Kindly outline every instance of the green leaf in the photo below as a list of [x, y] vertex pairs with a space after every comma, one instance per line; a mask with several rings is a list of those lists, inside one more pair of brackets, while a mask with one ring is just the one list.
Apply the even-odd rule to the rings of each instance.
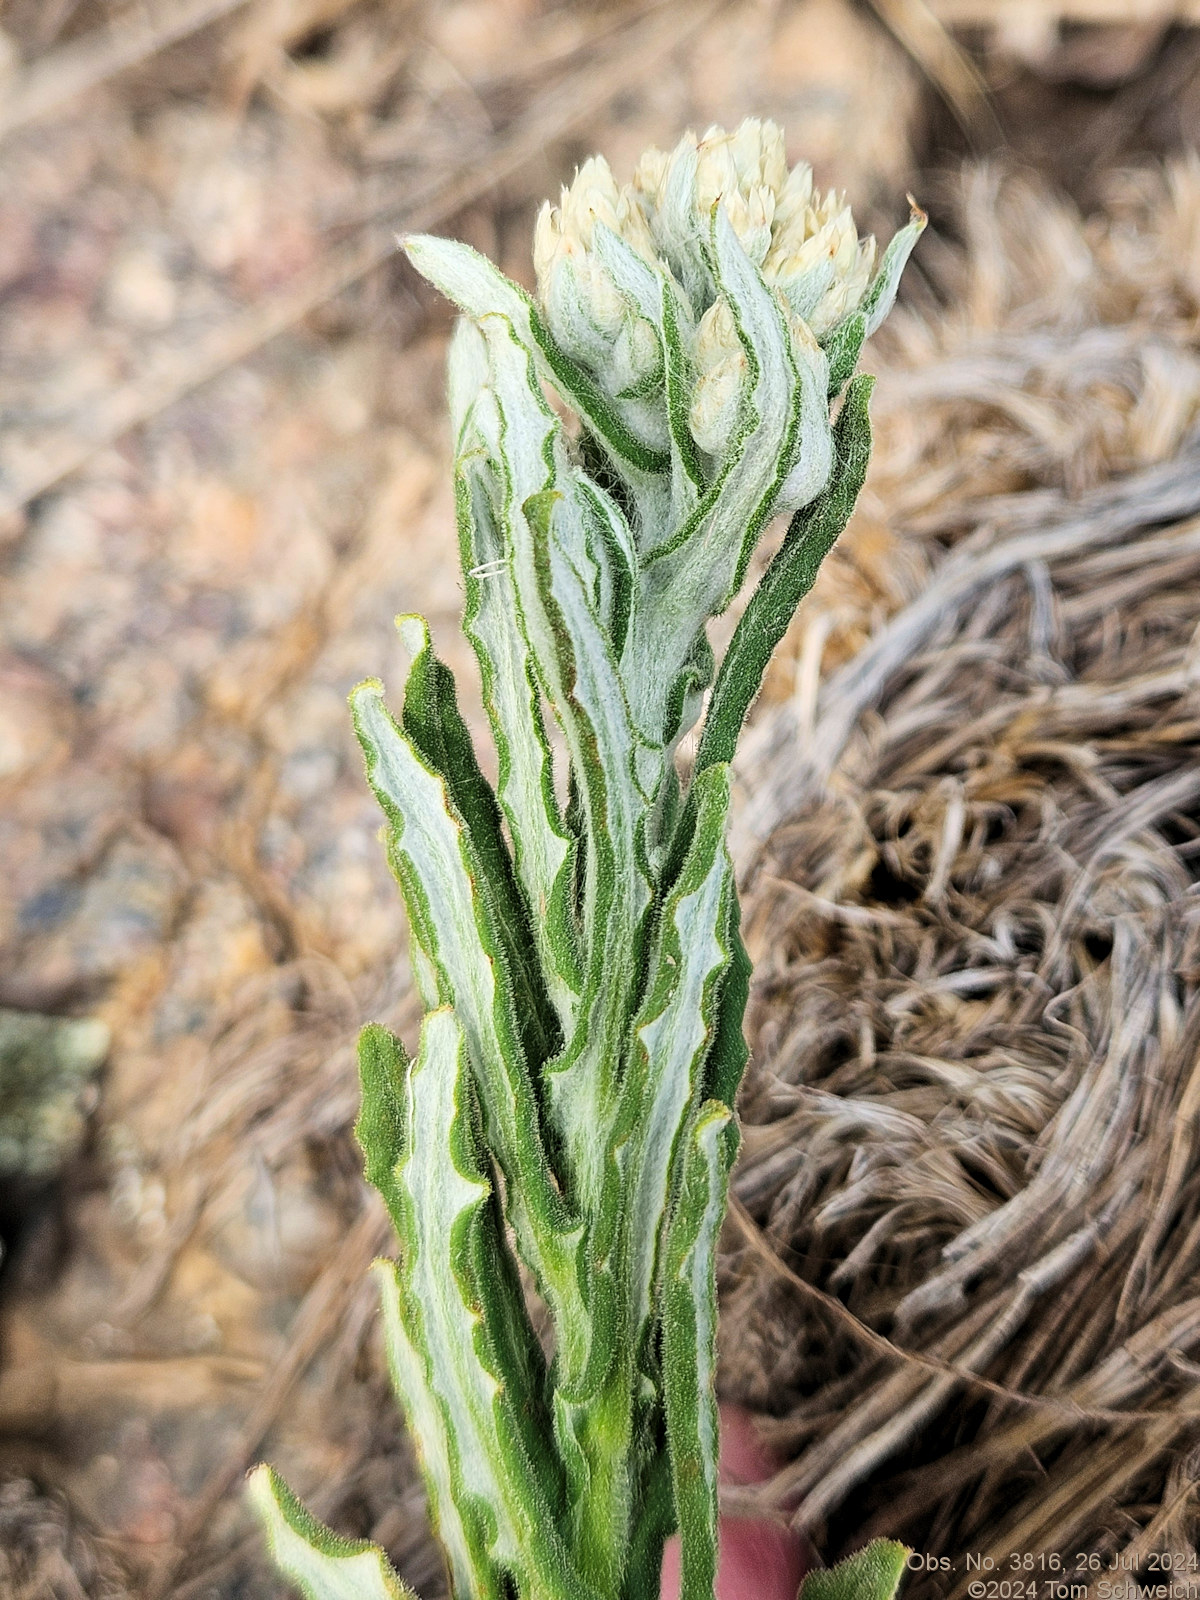
[[596, 382], [557, 345], [529, 296], [484, 257], [460, 242], [427, 235], [408, 235], [401, 243], [416, 269], [461, 310], [478, 322], [496, 314], [507, 318], [525, 349], [538, 352], [564, 399], [606, 445], [617, 460], [641, 475], [651, 476], [669, 471], [669, 453], [646, 446], [634, 435], [612, 402], [605, 397]]
[[409, 1335], [402, 1308], [402, 1286], [396, 1262], [378, 1261], [374, 1267], [383, 1313], [384, 1345], [393, 1386], [402, 1407], [425, 1481], [431, 1523], [446, 1555], [454, 1600], [507, 1600], [505, 1578], [488, 1557], [486, 1525], [478, 1510], [460, 1499], [462, 1487], [446, 1417], [430, 1386], [426, 1362]]
[[[478, 1558], [481, 1531], [489, 1561], [515, 1576], [522, 1591], [556, 1600], [587, 1600], [590, 1589], [574, 1566], [560, 1530], [564, 1503], [560, 1463], [546, 1443], [550, 1433], [541, 1353], [529, 1325], [492, 1187], [484, 1174], [473, 1120], [464, 1035], [453, 1013], [446, 1008], [425, 1017], [419, 1054], [409, 1073], [405, 1105], [404, 1154], [397, 1172], [404, 1254], [395, 1271], [396, 1294], [390, 1317], [405, 1337], [393, 1366], [407, 1409], [419, 1416], [431, 1394], [443, 1419], [452, 1503], [463, 1521], [468, 1550]], [[420, 1364], [419, 1383], [412, 1384], [406, 1343]]]
[[716, 208], [713, 224], [713, 263], [745, 351], [748, 371], [740, 424], [716, 481], [682, 525], [648, 555], [640, 604], [635, 608], [622, 661], [634, 722], [650, 741], [666, 741], [666, 713], [671, 690], [700, 630], [727, 606], [741, 583], [747, 564], [785, 485], [794, 479], [793, 492], [812, 498], [828, 478], [832, 458], [822, 354], [798, 366], [781, 307], [745, 254], [721, 206]]
[[661, 321], [665, 355], [665, 398], [672, 443], [672, 524], [678, 526], [694, 508], [699, 493], [705, 486], [705, 474], [699, 449], [691, 433], [689, 415], [696, 379], [693, 362], [685, 341], [685, 331], [692, 336], [691, 319], [671, 278], [665, 272], [661, 277]]
[[838, 324], [831, 333], [826, 344], [829, 367], [828, 389], [830, 397], [837, 396], [854, 371], [867, 335], [867, 320], [863, 311], [855, 311]]
[[623, 1050], [651, 895], [642, 845], [647, 797], [637, 778], [636, 760], [640, 742], [630, 720], [621, 674], [591, 600], [598, 572], [588, 548], [587, 523], [558, 422], [541, 392], [533, 362], [503, 317], [486, 319], [494, 391], [501, 419], [500, 452], [506, 475], [503, 519], [520, 623], [541, 683], [564, 732], [585, 826], [583, 907], [579, 921], [585, 976], [574, 1032], [546, 1074], [550, 1108], [570, 1162], [569, 1184], [578, 1195], [599, 1194], [598, 1162], [605, 1142], [596, 1136], [611, 1115], [611, 1080]]
[[427, 624], [420, 616], [399, 617], [396, 624], [412, 660], [404, 688], [402, 725], [416, 752], [443, 779], [450, 801], [466, 828], [478, 891], [488, 902], [497, 935], [503, 946], [506, 970], [513, 984], [516, 1014], [526, 1058], [539, 1063], [556, 1047], [557, 1022], [551, 1018], [549, 1002], [531, 935], [530, 920], [517, 883], [496, 797], [480, 768], [466, 725], [459, 712], [453, 676], [433, 651]]
[[630, 1541], [630, 1553], [621, 1600], [659, 1600], [661, 1588], [661, 1572], [664, 1542], [677, 1527], [671, 1481], [670, 1460], [664, 1441], [656, 1437], [643, 1453], [641, 1490], [635, 1510]]
[[515, 867], [523, 891], [533, 941], [549, 995], [563, 1033], [568, 1033], [574, 1023], [583, 976], [572, 912], [572, 888], [576, 844], [561, 817], [555, 793], [552, 757], [543, 721], [535, 661], [522, 629], [513, 625], [517, 604], [510, 554], [496, 519], [482, 460], [476, 453], [460, 455], [456, 477], [459, 536], [467, 599], [464, 625], [479, 664], [485, 705], [496, 746], [499, 772], [497, 790], [512, 842]]
[[[351, 704], [355, 726], [367, 760], [367, 777], [393, 829], [393, 859], [406, 868], [402, 883], [413, 924], [436, 972], [437, 990], [430, 1003], [454, 1005], [467, 1037], [496, 1152], [507, 1173], [514, 1175], [529, 1163], [520, 1125], [532, 1117], [532, 1087], [523, 1061], [509, 975], [504, 971], [502, 947], [470, 837], [449, 796], [443, 777], [424, 760], [384, 706], [382, 686], [369, 680], [352, 691]], [[538, 1182], [548, 1190], [550, 1177], [545, 1173]]]
[[249, 1476], [246, 1493], [265, 1530], [271, 1553], [280, 1570], [298, 1587], [307, 1600], [416, 1600], [415, 1593], [396, 1576], [381, 1548], [367, 1541], [346, 1539], [333, 1533], [314, 1518], [270, 1466], [260, 1465]]
[[621, 1088], [622, 1110], [616, 1135], [616, 1164], [610, 1171], [625, 1195], [620, 1214], [625, 1237], [622, 1253], [622, 1277], [629, 1287], [629, 1330], [636, 1350], [640, 1349], [651, 1307], [651, 1297], [663, 1218], [668, 1214], [676, 1158], [685, 1125], [700, 1099], [706, 1058], [715, 1033], [723, 977], [732, 952], [722, 936], [727, 933], [729, 903], [733, 896], [732, 867], [724, 842], [731, 794], [727, 767], [707, 772], [696, 786], [697, 820], [689, 853], [661, 916], [646, 999], [634, 1024], [636, 1045]]
[[905, 1545], [893, 1541], [875, 1540], [860, 1551], [829, 1569], [810, 1572], [801, 1585], [798, 1600], [894, 1600], [903, 1576], [909, 1551]]
[[[461, 1487], [445, 1415], [430, 1386], [427, 1362], [411, 1340], [402, 1309], [403, 1269], [390, 1262], [376, 1262], [384, 1319], [384, 1339], [393, 1385], [403, 1404], [426, 1482], [431, 1520], [447, 1555], [453, 1591], [460, 1600], [502, 1600], [505, 1590], [503, 1577], [488, 1556], [486, 1530], [480, 1518], [458, 1504]], [[358, 1050], [363, 1102], [355, 1132], [366, 1159], [366, 1175], [383, 1196], [399, 1236], [401, 1253], [406, 1263], [422, 1243], [415, 1227], [410, 1198], [401, 1180], [400, 1168], [405, 1152], [409, 1063], [400, 1041], [379, 1024], [368, 1024], [360, 1033]], [[510, 1288], [501, 1304], [508, 1305], [515, 1298]]]
[[865, 314], [867, 338], [880, 328], [894, 303], [901, 276], [913, 249], [927, 224], [928, 217], [910, 198], [911, 221], [905, 227], [897, 232], [889, 242], [875, 277], [859, 309]]
[[558, 646], [558, 685], [553, 699], [569, 708], [562, 717], [587, 832], [581, 934], [585, 947], [585, 981], [575, 1032], [545, 1074], [551, 1109], [570, 1155], [573, 1181], [582, 1196], [599, 1192], [598, 1157], [603, 1147], [602, 1132], [612, 1114], [615, 1079], [636, 994], [652, 892], [644, 854], [646, 799], [635, 774], [637, 748], [618, 672], [578, 576], [559, 559], [558, 523], [569, 521], [569, 512], [556, 495], [532, 496], [522, 508], [535, 535], [539, 579]]
[[405, 1085], [409, 1067], [408, 1057], [400, 1040], [381, 1024], [370, 1023], [360, 1031], [357, 1051], [361, 1091], [360, 1110], [355, 1126], [355, 1135], [365, 1159], [365, 1176], [381, 1196], [395, 1226], [399, 1229], [402, 1204], [396, 1181], [396, 1169], [403, 1153], [403, 1112]]
[[667, 1233], [662, 1312], [664, 1401], [673, 1488], [681, 1542], [681, 1593], [689, 1600], [712, 1600], [717, 1555], [718, 1414], [715, 1395], [716, 1331], [715, 1255], [727, 1201], [728, 1176], [738, 1146], [737, 1128], [728, 1106], [712, 1100], [702, 1106], [686, 1143], [679, 1194]]
[[587, 529], [595, 535], [587, 543], [598, 574], [594, 605], [598, 621], [611, 642], [612, 653], [619, 661], [637, 583], [638, 559], [629, 525], [615, 500], [583, 472], [575, 472], [577, 496]]
[[532, 348], [531, 318], [534, 308], [530, 296], [519, 286], [506, 277], [490, 260], [463, 242], [432, 235], [410, 234], [400, 240], [401, 246], [415, 268], [447, 298], [477, 323], [485, 317], [498, 314], [508, 318], [525, 344]]
[[[593, 1258], [610, 1265], [622, 1299], [616, 1314], [620, 1344], [602, 1387], [571, 1389], [559, 1384], [556, 1431], [571, 1448], [565, 1452], [581, 1541], [598, 1550], [625, 1547], [636, 1486], [623, 1463], [630, 1449], [637, 1361], [654, 1345], [652, 1288], [683, 1130], [697, 1104], [707, 1050], [713, 1034], [722, 975], [729, 953], [720, 936], [728, 924], [726, 909], [732, 891], [732, 871], [724, 841], [729, 800], [728, 769], [718, 769], [703, 780], [692, 849], [662, 915], [651, 963], [647, 998], [634, 1024], [636, 1044], [621, 1082], [612, 1148], [604, 1168], [605, 1187], [589, 1240]], [[606, 1272], [597, 1274], [596, 1285], [610, 1283]]]
[[586, 1349], [586, 1263], [582, 1257], [583, 1225], [567, 1205], [551, 1171], [545, 1149], [538, 1096], [524, 1057], [512, 982], [494, 912], [468, 830], [449, 798], [444, 780], [426, 764], [383, 704], [382, 685], [369, 680], [351, 693], [354, 724], [366, 756], [368, 778], [392, 827], [391, 856], [404, 893], [414, 934], [425, 951], [434, 988], [426, 1004], [452, 1005], [463, 1031], [483, 1110], [489, 1144], [505, 1176], [509, 1214], [525, 1259], [571, 1340]]
[[740, 907], [737, 895], [732, 893], [729, 900], [728, 923], [724, 941], [731, 953], [721, 990], [720, 1006], [713, 1043], [706, 1066], [705, 1095], [726, 1104], [733, 1111], [736, 1095], [750, 1055], [743, 1028], [753, 966], [740, 934]]
[[814, 583], [821, 564], [848, 521], [865, 478], [871, 439], [868, 406], [874, 378], [861, 374], [850, 383], [835, 428], [836, 465], [828, 488], [817, 501], [794, 516], [784, 541], [743, 612], [724, 657], [712, 695], [696, 764], [698, 772], [712, 763], [731, 761], [746, 713], [757, 694], [772, 653], [783, 636], [801, 600]]
[[488, 378], [488, 363], [486, 345], [477, 323], [463, 315], [456, 320], [449, 344], [447, 358], [447, 400], [456, 457], [466, 453], [472, 448], [468, 435], [474, 432], [477, 412], [486, 401]]

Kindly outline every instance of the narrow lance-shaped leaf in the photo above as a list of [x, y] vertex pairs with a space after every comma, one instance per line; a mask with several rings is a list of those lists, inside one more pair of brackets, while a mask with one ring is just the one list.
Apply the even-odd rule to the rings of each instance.
[[[412, 1343], [401, 1309], [402, 1287], [396, 1262], [380, 1261], [374, 1265], [383, 1310], [384, 1344], [393, 1386], [404, 1410], [426, 1484], [431, 1519], [445, 1553], [455, 1600], [501, 1600], [505, 1585], [503, 1575], [489, 1558], [485, 1533], [477, 1518], [462, 1513], [457, 1502], [451, 1444], [445, 1416], [429, 1385], [425, 1360]], [[402, 1257], [408, 1257], [420, 1244], [410, 1225], [410, 1208], [400, 1180], [400, 1167], [405, 1148], [409, 1062], [401, 1042], [384, 1027], [369, 1023], [360, 1033], [358, 1047], [361, 1108], [355, 1131], [365, 1159], [365, 1176], [378, 1190], [396, 1227]]]
[[861, 307], [866, 316], [868, 337], [878, 330], [894, 304], [901, 276], [911, 254], [928, 221], [927, 216], [909, 196], [911, 218], [909, 224], [897, 232], [889, 242], [875, 277]]
[[[516, 871], [523, 890], [529, 926], [550, 1000], [564, 1034], [573, 1026], [583, 979], [571, 904], [574, 844], [562, 819], [555, 793], [551, 753], [543, 722], [534, 659], [521, 628], [514, 625], [517, 603], [509, 550], [497, 522], [493, 496], [501, 492], [493, 466], [500, 422], [489, 390], [477, 396], [473, 413], [466, 425], [456, 471], [458, 529], [467, 599], [464, 626], [479, 661], [485, 707], [495, 740], [499, 770], [497, 792], [509, 829]], [[459, 327], [482, 345], [478, 331], [464, 320]], [[459, 333], [456, 348], [469, 342]]]
[[833, 330], [826, 344], [826, 351], [829, 363], [828, 390], [831, 398], [838, 395], [855, 370], [866, 336], [867, 319], [862, 311], [858, 310], [846, 318]]
[[641, 1492], [638, 1497], [630, 1538], [630, 1555], [621, 1600], [660, 1600], [663, 1545], [677, 1527], [670, 1471], [670, 1458], [664, 1442], [654, 1438], [639, 1460]]
[[730, 797], [728, 768], [711, 769], [696, 785], [697, 820], [690, 851], [662, 915], [646, 999], [635, 1025], [637, 1045], [622, 1087], [622, 1108], [617, 1155], [625, 1200], [621, 1218], [624, 1240], [622, 1266], [629, 1289], [629, 1325], [635, 1348], [639, 1348], [651, 1310], [651, 1293], [662, 1218], [667, 1214], [674, 1160], [687, 1120], [701, 1097], [705, 1061], [716, 1030], [722, 979], [732, 952], [723, 937], [728, 932], [728, 905], [733, 894], [732, 867], [724, 844]]
[[724, 842], [729, 796], [727, 770], [722, 768], [703, 779], [694, 847], [662, 914], [645, 1003], [635, 1024], [636, 1044], [620, 1085], [612, 1154], [603, 1171], [607, 1190], [593, 1226], [589, 1248], [621, 1287], [620, 1324], [623, 1340], [601, 1388], [575, 1396], [560, 1390], [555, 1427], [572, 1448], [566, 1463], [579, 1456], [571, 1493], [581, 1538], [602, 1549], [627, 1540], [635, 1485], [628, 1470], [613, 1472], [607, 1463], [620, 1459], [619, 1440], [629, 1449], [639, 1359], [651, 1345], [652, 1285], [672, 1183], [672, 1166], [685, 1126], [698, 1102], [706, 1053], [715, 1028], [722, 975], [729, 953], [720, 936], [727, 926], [725, 909], [732, 894], [732, 871]]
[[540, 1112], [513, 1011], [513, 990], [496, 924], [469, 836], [449, 799], [443, 779], [422, 760], [383, 704], [381, 685], [369, 680], [354, 691], [351, 698], [356, 730], [366, 753], [368, 777], [393, 828], [392, 855], [400, 870], [411, 922], [426, 943], [438, 986], [434, 1004], [452, 1004], [466, 1037], [491, 1145], [506, 1177], [509, 1212], [524, 1256], [571, 1338], [586, 1343], [586, 1289], [581, 1281], [583, 1228], [567, 1208], [551, 1174], [541, 1133]]
[[910, 200], [913, 215], [909, 224], [895, 234], [886, 249], [878, 271], [862, 303], [832, 330], [825, 342], [829, 363], [829, 394], [836, 396], [853, 373], [865, 340], [880, 327], [894, 303], [903, 270], [927, 222], [927, 216]]
[[642, 846], [645, 801], [635, 777], [634, 760], [637, 743], [611, 648], [588, 599], [594, 572], [558, 422], [540, 392], [532, 362], [503, 318], [485, 318], [496, 398], [502, 421], [501, 447], [507, 476], [506, 531], [522, 627], [536, 660], [543, 687], [562, 726], [582, 799], [587, 832], [586, 877], [580, 936], [585, 940], [585, 984], [574, 1035], [551, 1069], [548, 1085], [553, 1113], [571, 1159], [573, 1178], [581, 1194], [598, 1192], [597, 1157], [604, 1144], [596, 1136], [609, 1114], [610, 1079], [622, 1053], [622, 1030], [628, 1018], [630, 988], [638, 971], [642, 928], [650, 899]]
[[409, 1061], [401, 1041], [388, 1029], [372, 1022], [360, 1031], [357, 1050], [360, 1087], [360, 1110], [355, 1126], [355, 1136], [364, 1156], [365, 1176], [380, 1195], [395, 1227], [400, 1229], [403, 1206], [397, 1183], [397, 1170], [403, 1151], [404, 1127], [404, 1103]]
[[811, 1571], [801, 1586], [798, 1600], [893, 1600], [902, 1580], [910, 1550], [896, 1541], [876, 1540], [830, 1569]]
[[470, 1111], [470, 1082], [462, 1031], [452, 1011], [440, 1010], [425, 1018], [419, 1055], [408, 1076], [402, 1158], [396, 1177], [403, 1207], [404, 1254], [396, 1270], [396, 1317], [422, 1365], [424, 1380], [445, 1421], [454, 1502], [465, 1519], [483, 1531], [490, 1559], [531, 1593], [553, 1600], [587, 1600], [588, 1587], [574, 1568], [561, 1534], [562, 1486], [556, 1480], [557, 1462], [542, 1447], [549, 1418], [539, 1415], [539, 1351], [529, 1326], [518, 1336], [525, 1313], [514, 1274], [506, 1267], [507, 1248], [480, 1163]]
[[[749, 373], [744, 394], [741, 429], [731, 445], [720, 477], [673, 539], [656, 551], [647, 566], [643, 602], [636, 612], [623, 659], [635, 720], [650, 738], [668, 739], [674, 731], [665, 727], [666, 704], [699, 629], [729, 603], [791, 469], [800, 421], [801, 384], [816, 381], [812, 372], [797, 369], [781, 308], [747, 258], [721, 207], [713, 221], [713, 258], [744, 349]], [[815, 494], [828, 475], [831, 458], [827, 421], [808, 443], [808, 464]]]
[[587, 545], [597, 572], [594, 608], [598, 624], [611, 642], [612, 653], [618, 661], [638, 583], [638, 558], [630, 529], [624, 515], [612, 496], [577, 468], [573, 475], [576, 501], [586, 528], [595, 537], [589, 537]]
[[663, 332], [665, 368], [665, 398], [672, 445], [672, 526], [680, 526], [693, 511], [704, 487], [704, 472], [699, 450], [690, 430], [689, 413], [695, 382], [695, 373], [690, 348], [694, 335], [690, 315], [672, 279], [665, 271], [660, 277], [661, 309], [660, 314]]
[[728, 1176], [737, 1147], [737, 1130], [728, 1106], [710, 1100], [702, 1106], [685, 1146], [679, 1194], [668, 1231], [662, 1288], [663, 1378], [666, 1422], [681, 1551], [681, 1593], [689, 1600], [712, 1600], [717, 1555], [718, 1418], [715, 1395], [716, 1335], [715, 1254], [727, 1199]]
[[501, 825], [501, 813], [496, 797], [480, 768], [469, 733], [459, 711], [453, 676], [433, 651], [427, 623], [414, 615], [397, 618], [397, 626], [411, 659], [404, 690], [402, 725], [416, 752], [442, 778], [455, 811], [463, 821], [481, 894], [485, 893], [504, 956], [504, 968], [513, 986], [514, 1007], [526, 1058], [536, 1062], [546, 1058], [555, 1044], [556, 1025], [551, 1019], [542, 970], [528, 936], [529, 922]]
[[563, 681], [571, 706], [568, 738], [586, 820], [587, 854], [583, 913], [587, 954], [585, 985], [575, 1032], [560, 1057], [549, 1065], [548, 1086], [558, 1125], [573, 1155], [573, 1168], [583, 1193], [598, 1193], [596, 1158], [611, 1111], [630, 1009], [640, 973], [644, 932], [652, 896], [645, 856], [645, 800], [634, 773], [637, 748], [619, 678], [581, 582], [566, 563], [556, 560], [556, 525], [571, 515], [558, 497], [544, 496], [527, 500], [524, 511], [551, 553], [544, 576], [562, 649]]
[[[508, 975], [503, 971], [500, 941], [471, 839], [447, 792], [445, 780], [420, 754], [384, 706], [382, 686], [370, 679], [353, 690], [351, 704], [357, 732], [367, 759], [368, 778], [394, 831], [393, 852], [409, 865], [405, 887], [412, 921], [420, 930], [438, 974], [439, 990], [435, 1003], [453, 1003], [466, 1033], [496, 1149], [504, 1168], [514, 1174], [529, 1160], [517, 1131], [532, 1099], [532, 1088], [521, 1052]], [[549, 1172], [533, 1179], [550, 1193]]]
[[563, 396], [639, 484], [669, 470], [669, 456], [640, 442], [591, 378], [559, 347], [529, 296], [497, 270], [490, 261], [461, 242], [425, 235], [409, 235], [402, 243], [415, 268], [470, 317], [477, 320], [496, 313], [507, 317], [526, 348], [537, 352]]
[[507, 1578], [489, 1554], [487, 1526], [478, 1509], [465, 1500], [445, 1412], [431, 1388], [426, 1360], [409, 1335], [402, 1306], [402, 1292], [396, 1262], [378, 1261], [374, 1267], [382, 1311], [383, 1341], [391, 1380], [415, 1448], [425, 1484], [431, 1523], [444, 1552], [454, 1600], [507, 1600]]
[[745, 1039], [743, 1024], [749, 995], [752, 965], [740, 933], [740, 910], [738, 898], [735, 892], [730, 896], [725, 941], [731, 953], [722, 986], [720, 1006], [713, 1043], [706, 1064], [705, 1095], [720, 1101], [733, 1110], [736, 1095], [749, 1059], [749, 1049]]
[[805, 594], [811, 589], [821, 564], [849, 520], [866, 475], [871, 439], [868, 406], [874, 378], [859, 374], [848, 388], [835, 428], [836, 465], [828, 488], [815, 503], [794, 515], [785, 539], [743, 612], [725, 654], [712, 695], [696, 764], [698, 772], [712, 763], [731, 761], [744, 718], [759, 690], [768, 663]]
[[249, 1476], [248, 1493], [252, 1505], [264, 1527], [271, 1552], [280, 1569], [297, 1585], [306, 1600], [417, 1600], [412, 1590], [395, 1575], [382, 1549], [364, 1540], [350, 1540], [335, 1535], [312, 1516], [270, 1466], [261, 1465]]

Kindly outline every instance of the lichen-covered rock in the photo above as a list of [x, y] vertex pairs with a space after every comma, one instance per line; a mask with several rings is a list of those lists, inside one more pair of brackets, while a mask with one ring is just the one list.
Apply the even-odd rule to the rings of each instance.
[[88, 1019], [73, 1020], [0, 1009], [0, 1180], [40, 1180], [53, 1177], [82, 1141], [94, 1078], [109, 1049], [109, 1029], [103, 1021]]

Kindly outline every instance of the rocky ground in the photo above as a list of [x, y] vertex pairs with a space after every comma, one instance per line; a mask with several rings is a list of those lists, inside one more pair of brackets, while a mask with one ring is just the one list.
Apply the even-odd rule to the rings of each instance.
[[[0, 1592], [21, 1596], [279, 1595], [239, 1498], [242, 1471], [267, 1454], [339, 1529], [378, 1538], [429, 1600], [442, 1583], [408, 1453], [384, 1390], [364, 1269], [388, 1235], [364, 1193], [352, 1140], [354, 1030], [368, 1016], [411, 1029], [404, 927], [345, 713], [345, 692], [362, 676], [397, 677], [396, 611], [423, 610], [454, 669], [473, 681], [461, 641], [441, 384], [448, 315], [394, 258], [393, 231], [408, 225], [454, 230], [526, 280], [533, 206], [596, 147], [619, 169], [684, 126], [764, 114], [886, 234], [904, 217], [903, 191], [920, 182], [937, 222], [907, 339], [886, 347], [890, 375], [946, 354], [926, 329], [964, 224], [937, 175], [964, 139], [995, 142], [979, 99], [959, 97], [960, 135], [942, 105], [957, 80], [921, 64], [875, 16], [839, 0], [623, 7], [488, 0], [420, 4], [287, 0], [155, 12], [15, 2], [3, 15], [0, 227], [0, 1043], [45, 1016], [57, 1172], [0, 1116], [5, 1260], [0, 1288]], [[905, 422], [921, 387], [889, 375], [896, 398], [878, 475], [820, 604], [828, 622], [803, 634], [768, 688], [764, 709], [806, 693], [921, 587], [933, 559], [908, 526], [958, 494], [1050, 484], [1075, 491], [1144, 458], [1082, 427], [1056, 451], [1045, 402], [1008, 397], [1010, 435], [974, 437], [976, 468], [913, 484], [932, 447]], [[1173, 332], [1141, 417], [1158, 458], [1170, 455], [1192, 422], [1197, 381]], [[1061, 234], [1052, 264], [1087, 278], [1086, 237], [1039, 211]], [[1017, 434], [1035, 439], [1017, 474], [997, 462]], [[972, 281], [971, 326], [988, 316], [986, 273]], [[1177, 143], [1178, 128], [1147, 128], [1151, 148]], [[1021, 314], [994, 294], [993, 322]]]

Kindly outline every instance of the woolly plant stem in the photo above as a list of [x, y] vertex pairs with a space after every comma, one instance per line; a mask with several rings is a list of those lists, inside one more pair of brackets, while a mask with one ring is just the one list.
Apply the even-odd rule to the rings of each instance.
[[[377, 1264], [390, 1371], [419, 1454], [455, 1600], [655, 1600], [665, 1538], [680, 1531], [683, 1600], [711, 1600], [718, 1557], [715, 1256], [738, 1139], [734, 1100], [747, 1058], [742, 1029], [749, 979], [727, 840], [733, 750], [774, 648], [851, 513], [870, 457], [869, 378], [851, 376], [864, 339], [886, 312], [923, 219], [916, 213], [871, 275], [873, 241], [859, 241], [844, 201], [814, 193], [808, 168], [787, 169], [778, 129], [750, 122], [647, 158], [626, 190], [594, 159], [538, 224], [536, 300], [463, 245], [429, 237], [404, 241], [411, 261], [462, 311], [448, 363], [466, 631], [477, 653], [499, 780], [488, 783], [423, 619], [399, 619], [410, 663], [395, 714], [374, 680], [355, 689], [350, 706], [410, 923], [412, 964], [426, 1013], [415, 1058], [382, 1026], [364, 1028], [359, 1047], [365, 1168], [396, 1224], [398, 1258]], [[323, 1530], [268, 1467], [250, 1485], [279, 1566], [311, 1600], [392, 1600], [406, 1592], [379, 1549]], [[779, 512], [791, 517], [782, 545], [750, 597], [718, 668], [706, 628], [741, 590], [758, 539]], [[878, 1546], [826, 1599], [888, 1600], [899, 1577], [899, 1546]], [[535, 1336], [521, 1268], [550, 1315], [552, 1356]], [[700, 742], [689, 772], [677, 751], [697, 725]]]

